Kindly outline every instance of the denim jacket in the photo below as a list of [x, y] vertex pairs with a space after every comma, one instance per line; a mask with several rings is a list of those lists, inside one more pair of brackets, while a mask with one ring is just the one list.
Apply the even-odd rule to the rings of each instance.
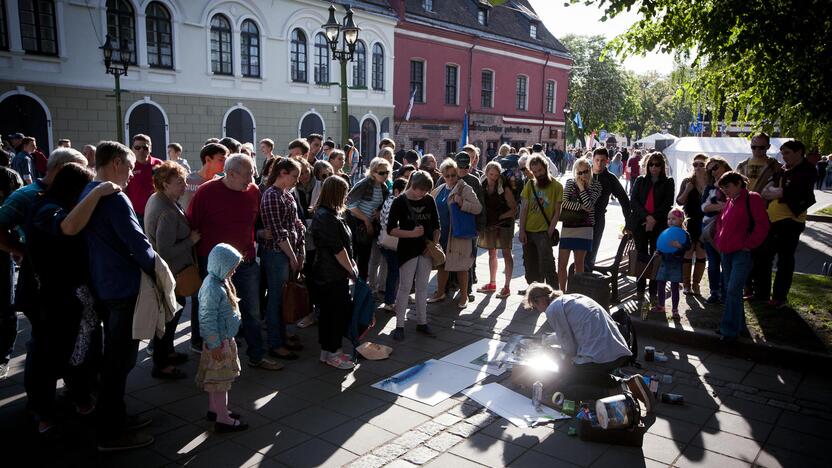
[[230, 303], [226, 287], [226, 277], [242, 261], [242, 255], [230, 245], [222, 243], [214, 247], [209, 254], [207, 267], [208, 275], [204, 280], [198, 294], [199, 302], [199, 321], [200, 333], [209, 349], [214, 349], [220, 346], [223, 340], [234, 338], [238, 331], [241, 321], [241, 316], [238, 305]]
[[[374, 183], [371, 177], [367, 176], [354, 185], [348, 194], [347, 205], [351, 205], [361, 200], [365, 200], [367, 201], [372, 200], [373, 194]], [[381, 184], [382, 190], [382, 201], [386, 200], [389, 194], [388, 188], [386, 184]]]

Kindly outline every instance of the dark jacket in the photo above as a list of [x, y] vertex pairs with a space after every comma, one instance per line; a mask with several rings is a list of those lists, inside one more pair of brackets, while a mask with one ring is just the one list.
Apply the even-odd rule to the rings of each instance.
[[780, 201], [788, 206], [795, 216], [799, 216], [808, 210], [816, 201], [814, 194], [814, 189], [818, 174], [815, 167], [804, 157], [801, 162], [792, 168], [787, 168], [784, 166], [775, 172], [771, 179], [773, 186], [783, 188], [783, 195]]
[[631, 213], [627, 223], [627, 228], [633, 230], [644, 222], [648, 214], [646, 210], [645, 205], [650, 187], [653, 187], [654, 195], [654, 212], [653, 216], [656, 220], [659, 227], [666, 225], [667, 216], [674, 203], [674, 195], [675, 187], [673, 178], [667, 177], [659, 178], [654, 185], [650, 177], [642, 175], [637, 178], [633, 185], [630, 199]]
[[[476, 175], [472, 167], [471, 172], [462, 178], [474, 191], [482, 207], [485, 207], [485, 192], [482, 184], [478, 176]], [[486, 226], [486, 214], [484, 208], [480, 213], [476, 215], [477, 231], [483, 231]]]
[[[371, 177], [365, 177], [355, 184], [349, 192], [347, 199], [347, 205], [351, 205], [361, 200], [372, 200], [373, 194], [373, 181]], [[386, 184], [381, 184], [382, 190], [382, 203], [389, 196], [389, 191]]]
[[317, 251], [312, 269], [311, 280], [319, 285], [339, 281], [347, 281], [348, 273], [341, 265], [336, 258], [337, 254], [345, 249], [352, 259], [351, 232], [345, 221], [332, 210], [325, 207], [320, 207], [315, 212], [310, 229]]
[[625, 219], [629, 219], [631, 215], [630, 201], [625, 190], [620, 183], [617, 177], [605, 169], [601, 174], [593, 174], [593, 180], [598, 180], [601, 185], [601, 193], [596, 202], [594, 208], [595, 219], [597, 220], [604, 217], [609, 201], [611, 195], [615, 196], [619, 203], [623, 212]]

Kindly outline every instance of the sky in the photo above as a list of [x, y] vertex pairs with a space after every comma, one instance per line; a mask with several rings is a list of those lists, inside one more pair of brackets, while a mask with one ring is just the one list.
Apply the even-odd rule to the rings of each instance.
[[[560, 38], [568, 34], [589, 35], [601, 34], [610, 39], [626, 31], [638, 18], [638, 14], [634, 12], [623, 12], [616, 17], [603, 22], [599, 21], [604, 12], [595, 5], [586, 6], [581, 3], [568, 6], [564, 6], [565, 0], [529, 0], [532, 6], [540, 17], [547, 28], [555, 37]], [[672, 56], [666, 54], [652, 53], [643, 57], [637, 56], [628, 57], [623, 63], [626, 68], [637, 73], [642, 73], [653, 70], [663, 74], [668, 74], [672, 71], [673, 63]]]

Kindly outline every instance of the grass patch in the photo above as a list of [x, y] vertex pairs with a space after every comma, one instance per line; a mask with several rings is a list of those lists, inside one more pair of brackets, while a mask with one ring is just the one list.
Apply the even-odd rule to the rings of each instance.
[[826, 206], [826, 207], [814, 212], [813, 214], [816, 215], [832, 216], [832, 205], [828, 205], [830, 206]]

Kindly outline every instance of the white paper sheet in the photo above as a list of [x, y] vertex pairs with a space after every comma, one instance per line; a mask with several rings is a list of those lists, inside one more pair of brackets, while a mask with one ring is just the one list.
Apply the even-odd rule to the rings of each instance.
[[508, 369], [504, 368], [500, 368], [490, 363], [496, 360], [505, 343], [501, 341], [484, 338], [443, 357], [440, 360], [475, 370], [484, 371], [492, 375], [501, 375]]
[[478, 385], [467, 389], [461, 392], [491, 411], [508, 420], [515, 425], [522, 428], [531, 426], [529, 419], [534, 420], [540, 418], [550, 418], [554, 420], [569, 419], [569, 416], [541, 404], [541, 412], [537, 411], [533, 405], [531, 399], [509, 389], [498, 383], [490, 383], [486, 385]]
[[389, 392], [433, 406], [439, 403], [484, 379], [488, 374], [484, 371], [479, 371], [467, 368], [450, 363], [431, 359], [372, 385], [372, 387]]

